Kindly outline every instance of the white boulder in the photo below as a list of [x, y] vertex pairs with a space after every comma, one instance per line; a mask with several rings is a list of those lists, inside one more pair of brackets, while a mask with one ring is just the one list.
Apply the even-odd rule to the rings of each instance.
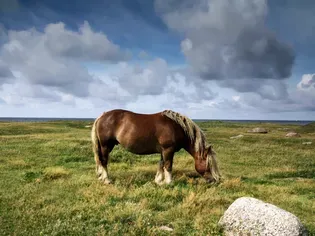
[[287, 236], [304, 236], [308, 235], [307, 231], [298, 218], [294, 215], [276, 206], [251, 197], [241, 197], [232, 203], [221, 218], [218, 224], [223, 228], [225, 235], [231, 236], [244, 235], [252, 235], [250, 236], [258, 235], [262, 236], [264, 235]]

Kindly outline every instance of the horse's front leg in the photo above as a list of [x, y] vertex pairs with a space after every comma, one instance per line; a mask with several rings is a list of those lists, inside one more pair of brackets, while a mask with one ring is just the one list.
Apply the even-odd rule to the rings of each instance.
[[163, 173], [164, 161], [163, 156], [161, 153], [161, 158], [159, 164], [158, 163], [158, 168], [155, 178], [155, 182], [159, 185], [163, 184]]
[[163, 151], [162, 156], [163, 154], [164, 164], [164, 174], [165, 178], [164, 180], [165, 184], [170, 184], [172, 181], [172, 169], [173, 161], [174, 151], [171, 149], [167, 149]]

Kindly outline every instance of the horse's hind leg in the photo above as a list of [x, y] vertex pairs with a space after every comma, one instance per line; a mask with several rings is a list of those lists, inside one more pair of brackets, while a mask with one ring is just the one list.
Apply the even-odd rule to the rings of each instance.
[[164, 161], [162, 153], [161, 155], [161, 159], [159, 163], [157, 173], [155, 177], [155, 182], [160, 185], [164, 182], [162, 182], [163, 180], [163, 173]]
[[102, 147], [101, 145], [101, 149], [100, 164], [102, 165], [98, 165], [98, 169], [97, 171], [99, 175], [99, 180], [105, 183], [106, 184], [110, 184], [111, 182], [111, 181], [108, 176], [108, 172], [107, 167], [109, 158], [109, 154], [112, 150], [114, 146], [115, 145], [103, 145]]

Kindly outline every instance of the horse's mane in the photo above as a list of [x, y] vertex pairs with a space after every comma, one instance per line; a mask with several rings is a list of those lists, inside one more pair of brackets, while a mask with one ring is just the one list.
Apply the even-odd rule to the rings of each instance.
[[180, 125], [183, 129], [186, 134], [187, 134], [191, 141], [194, 146], [196, 152], [201, 152], [204, 150], [206, 141], [205, 136], [201, 129], [189, 118], [179, 113], [175, 112], [171, 110], [165, 110], [161, 113], [171, 119]]

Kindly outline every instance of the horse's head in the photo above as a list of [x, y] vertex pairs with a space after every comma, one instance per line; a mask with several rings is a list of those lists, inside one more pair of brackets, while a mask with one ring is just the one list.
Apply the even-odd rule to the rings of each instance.
[[220, 174], [217, 166], [215, 153], [213, 150], [211, 145], [210, 145], [205, 148], [205, 149], [200, 155], [195, 158], [195, 168], [198, 173], [205, 178], [206, 181], [210, 183], [211, 182], [218, 182], [220, 178]]

